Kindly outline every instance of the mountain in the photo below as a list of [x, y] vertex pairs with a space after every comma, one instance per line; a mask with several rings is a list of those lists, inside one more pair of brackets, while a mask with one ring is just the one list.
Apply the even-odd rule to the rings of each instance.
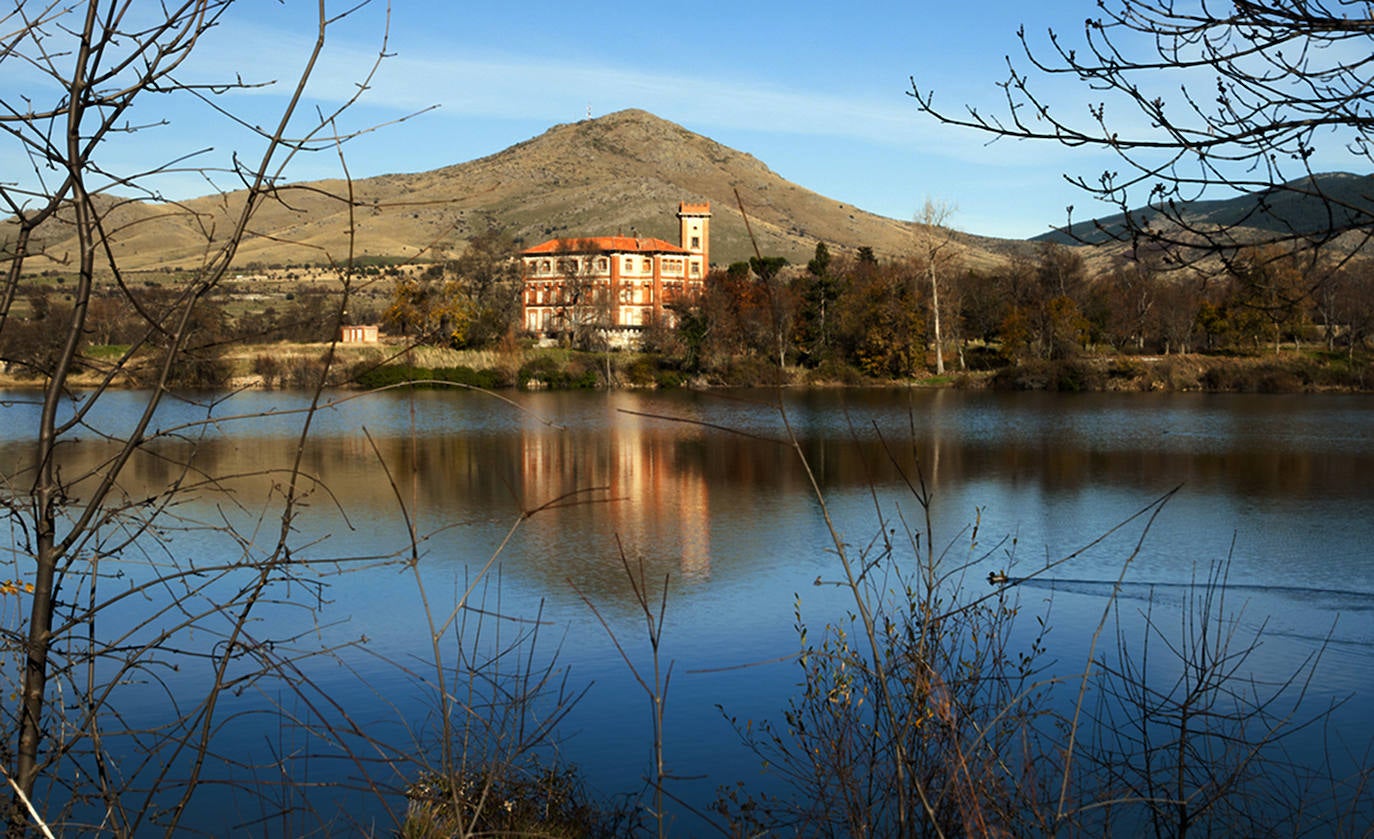
[[[914, 251], [915, 223], [882, 217], [822, 196], [783, 179], [757, 159], [643, 111], [629, 110], [549, 129], [541, 135], [484, 158], [427, 172], [362, 178], [353, 182], [356, 258], [437, 260], [460, 253], [469, 238], [491, 227], [503, 229], [529, 245], [554, 237], [630, 234], [676, 241], [678, 201], [710, 201], [712, 209], [711, 256], [716, 265], [746, 259], [754, 253], [736, 198], [737, 191], [761, 252], [805, 263], [820, 240], [837, 249], [872, 248], [881, 255], [897, 255]], [[282, 201], [266, 203], [253, 219], [252, 234], [240, 247], [238, 265], [342, 262], [348, 252], [349, 207], [335, 196], [347, 194], [345, 181], [328, 180], [291, 185], [282, 191]], [[205, 252], [204, 230], [225, 230], [244, 194], [230, 192], [171, 205], [129, 201], [110, 212], [106, 225], [113, 248], [129, 269], [196, 265]], [[971, 265], [992, 264], [1027, 244], [962, 234], [958, 237]], [[42, 236], [51, 254], [71, 253], [59, 224]]]
[[[1226, 199], [1188, 202], [1182, 205], [1183, 217], [1194, 227], [1223, 229], [1248, 228], [1256, 238], [1265, 233], [1315, 234], [1356, 221], [1374, 219], [1374, 176], [1345, 173], [1322, 173], [1293, 181], [1271, 189]], [[1125, 231], [1125, 216], [1118, 213], [1045, 233], [1032, 240], [1070, 244], [1107, 242]], [[1160, 215], [1151, 210], [1139, 207], [1128, 214], [1139, 222], [1158, 220]], [[1237, 238], [1246, 240], [1242, 231]]]

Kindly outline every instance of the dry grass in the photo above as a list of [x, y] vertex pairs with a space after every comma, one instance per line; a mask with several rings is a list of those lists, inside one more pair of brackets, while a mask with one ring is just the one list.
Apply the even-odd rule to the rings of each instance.
[[[255, 227], [272, 235], [246, 238], [238, 252], [239, 264], [319, 264], [388, 259], [430, 263], [459, 255], [468, 240], [493, 225], [533, 244], [551, 237], [635, 232], [639, 235], [677, 240], [676, 203], [682, 200], [712, 201], [711, 261], [723, 265], [753, 256], [753, 247], [733, 194], [736, 184], [760, 249], [803, 265], [821, 240], [842, 251], [869, 245], [882, 256], [905, 256], [914, 246], [912, 221], [876, 216], [784, 180], [758, 160], [642, 111], [625, 111], [593, 120], [553, 127], [543, 135], [481, 159], [423, 173], [385, 175], [356, 181], [351, 188], [359, 205], [351, 217], [344, 201], [329, 197], [348, 190], [341, 181], [319, 181], [288, 190], [281, 204], [265, 203], [255, 218]], [[145, 223], [110, 225], [130, 232], [111, 238], [125, 270], [198, 265], [205, 249], [194, 218], [159, 205], [138, 204], [120, 212], [146, 217]], [[982, 268], [1004, 262], [1007, 251], [1027, 247], [1023, 242], [964, 237], [959, 245], [969, 264]], [[223, 197], [193, 199], [185, 203], [204, 223], [222, 226], [240, 200], [240, 192]], [[56, 231], [48, 248], [55, 254], [71, 249]], [[34, 268], [60, 267], [35, 257]]]
[[437, 347], [417, 347], [409, 352], [406, 358], [407, 362], [419, 367], [436, 368], [466, 366], [475, 369], [497, 369], [509, 366], [518, 368], [528, 354], [522, 351], [504, 352], [493, 350], [459, 350]]

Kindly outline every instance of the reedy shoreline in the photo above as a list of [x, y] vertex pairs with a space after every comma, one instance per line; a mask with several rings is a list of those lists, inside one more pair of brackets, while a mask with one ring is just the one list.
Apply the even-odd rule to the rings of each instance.
[[[773, 363], [757, 358], [730, 359], [710, 370], [685, 371], [659, 355], [630, 352], [586, 353], [560, 349], [462, 350], [382, 344], [357, 346], [281, 342], [237, 345], [225, 356], [230, 376], [217, 386], [229, 389], [306, 387], [324, 368], [324, 359], [333, 352], [329, 384], [338, 387], [369, 386], [381, 372], [388, 382], [437, 378], [485, 387], [539, 389], [775, 387], [911, 387], [1075, 392], [1374, 393], [1374, 361], [1362, 354], [1304, 350], [1246, 356], [1179, 354], [1146, 356], [1091, 355], [1051, 362], [1040, 361], [905, 379], [875, 379], [840, 365], [794, 366], [781, 371]], [[42, 388], [42, 379], [0, 372], [0, 387], [7, 389]], [[70, 383], [77, 387], [97, 384], [103, 365], [96, 357]], [[266, 376], [261, 368], [264, 357], [276, 360], [277, 370]], [[476, 374], [471, 380], [455, 379], [452, 371], [465, 369]], [[138, 388], [138, 379], [127, 375], [121, 386]]]

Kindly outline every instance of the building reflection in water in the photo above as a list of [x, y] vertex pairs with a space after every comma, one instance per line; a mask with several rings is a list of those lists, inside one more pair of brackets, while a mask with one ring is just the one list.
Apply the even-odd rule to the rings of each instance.
[[[514, 573], [560, 583], [571, 577], [591, 591], [622, 591], [626, 582], [615, 558], [616, 540], [654, 576], [690, 581], [742, 574], [788, 534], [774, 514], [788, 498], [803, 506], [813, 494], [792, 446], [772, 443], [782, 432], [730, 402], [708, 402], [718, 413], [697, 412], [697, 403], [678, 397], [578, 395], [550, 399], [545, 413], [567, 424], [562, 429], [506, 412], [480, 410], [460, 400], [425, 397], [414, 416], [399, 399], [371, 414], [339, 422], [307, 440], [301, 464], [308, 477], [297, 483], [310, 510], [292, 525], [310, 531], [314, 551], [388, 556], [407, 546], [407, 520], [431, 538], [420, 549], [439, 564], [483, 561], [523, 512], [563, 499], [521, 524], [518, 549], [506, 554]], [[1106, 493], [1148, 499], [1179, 483], [1209, 502], [1265, 510], [1294, 502], [1309, 506], [1365, 496], [1374, 459], [1366, 445], [1364, 403], [1345, 403], [1348, 419], [1324, 402], [1296, 418], [1288, 401], [1172, 400], [1173, 414], [1109, 400], [1038, 400], [936, 392], [913, 415], [888, 415], [881, 441], [862, 416], [851, 419], [832, 403], [841, 397], [814, 393], [792, 414], [802, 450], [827, 496], [874, 487], [895, 498], [920, 469], [944, 513], [960, 527], [975, 508], [1006, 512], [1008, 530], [1064, 512], [1061, 499], [1096, 508]], [[141, 502], [177, 487], [176, 522], [218, 527], [228, 518], [250, 532], [254, 516], [272, 516], [300, 445], [296, 435], [254, 427], [193, 441], [161, 441], [131, 460], [116, 490], [134, 517], [152, 510]], [[64, 479], [77, 481], [70, 494], [79, 499], [109, 465], [115, 447], [89, 435], [58, 452]], [[0, 442], [0, 474], [14, 493], [33, 481], [32, 445], [18, 436]], [[695, 416], [717, 427], [677, 424], [617, 409]]]
[[583, 516], [586, 504], [604, 505], [606, 522], [630, 555], [649, 546], [660, 548], [672, 546], [676, 553], [676, 573], [687, 581], [708, 579], [711, 569], [708, 485], [695, 444], [680, 434], [666, 433], [661, 428], [648, 428], [640, 417], [622, 416], [611, 433], [585, 434], [567, 431], [525, 431], [520, 438], [520, 468], [526, 510], [561, 499], [524, 526], [550, 534], [576, 529], [567, 527], [568, 516]]

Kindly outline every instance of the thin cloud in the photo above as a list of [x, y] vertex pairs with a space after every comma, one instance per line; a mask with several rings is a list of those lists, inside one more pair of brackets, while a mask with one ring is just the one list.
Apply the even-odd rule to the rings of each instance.
[[[590, 107], [595, 115], [632, 107], [648, 110], [698, 131], [722, 129], [780, 135], [827, 137], [915, 150], [985, 165], [1045, 160], [1056, 155], [1048, 146], [987, 150], [980, 139], [963, 130], [942, 125], [918, 112], [905, 90], [906, 79], [892, 79], [889, 92], [846, 94], [792, 89], [762, 80], [666, 73], [634, 67], [498, 53], [438, 54], [402, 49], [384, 61], [361, 101], [367, 106], [401, 114], [438, 106], [436, 118], [447, 120], [469, 117], [564, 122]], [[196, 64], [197, 74], [207, 79], [232, 77], [249, 67], [256, 78], [282, 80], [276, 86], [249, 91], [251, 95], [285, 95], [291, 91], [285, 81], [298, 75], [307, 40], [278, 30], [236, 31], [233, 37], [218, 39], [221, 48]], [[357, 94], [361, 78], [377, 57], [380, 47], [356, 42], [331, 42], [309, 89], [313, 101], [337, 104]], [[252, 56], [228, 47], [245, 43], [254, 44]]]

